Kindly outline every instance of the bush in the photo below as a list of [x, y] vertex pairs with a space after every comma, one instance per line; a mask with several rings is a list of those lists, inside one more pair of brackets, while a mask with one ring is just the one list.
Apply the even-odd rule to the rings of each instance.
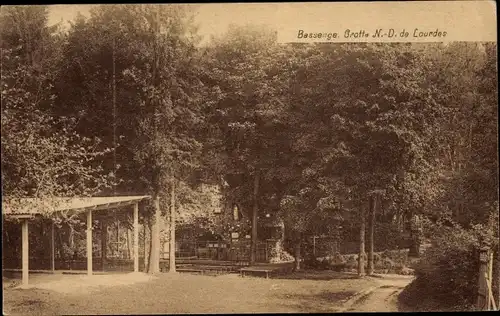
[[339, 272], [346, 268], [346, 258], [339, 253], [335, 253], [335, 255], [331, 257], [318, 258], [311, 255], [304, 261], [305, 267], [312, 269], [327, 270], [331, 270]]
[[414, 275], [414, 270], [410, 268], [406, 267], [403, 267], [397, 271], [398, 274], [405, 275]]
[[376, 264], [376, 267], [382, 269], [387, 269], [385, 270], [391, 271], [395, 265], [393, 261], [389, 258], [384, 257], [384, 259], [383, 257], [377, 266]]
[[328, 260], [328, 268], [334, 271], [340, 272], [346, 268], [346, 260], [344, 256], [337, 252], [336, 252], [332, 258], [331, 256]]
[[405, 238], [404, 238], [396, 225], [392, 223], [386, 223], [378, 222], [375, 224], [374, 239], [374, 247], [377, 252], [386, 250], [387, 249], [398, 249], [404, 247], [405, 242]]
[[305, 258], [304, 263], [304, 267], [310, 269], [321, 270], [325, 270], [329, 268], [329, 259], [328, 257], [324, 258], [320, 258], [316, 257], [311, 254], [310, 254]]
[[[430, 301], [437, 302], [439, 308], [446, 309], [461, 309], [466, 310], [472, 307], [474, 303], [477, 290], [477, 275], [479, 267], [478, 253], [475, 250], [478, 245], [476, 236], [473, 232], [464, 230], [459, 228], [451, 228], [443, 228], [440, 235], [435, 236], [434, 243], [424, 254], [415, 267], [416, 280], [412, 283], [412, 287], [406, 291], [406, 304], [415, 307], [423, 301]], [[416, 298], [413, 302], [408, 298]]]
[[356, 269], [358, 267], [357, 256], [355, 255], [345, 255], [345, 260], [346, 268], [352, 269]]
[[346, 258], [338, 252], [337, 252], [334, 254], [333, 261], [336, 265], [337, 264], [345, 264], [346, 262]]
[[310, 269], [322, 269], [323, 261], [323, 260], [316, 258], [312, 256], [308, 256], [304, 261], [304, 267]]

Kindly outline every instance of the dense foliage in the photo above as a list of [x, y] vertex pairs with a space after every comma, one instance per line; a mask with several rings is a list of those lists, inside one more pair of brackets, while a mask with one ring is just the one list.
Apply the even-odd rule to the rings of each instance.
[[112, 183], [110, 175], [101, 166], [99, 159], [109, 153], [109, 149], [96, 137], [90, 138], [78, 134], [75, 129], [77, 117], [55, 116], [50, 110], [58, 96], [54, 90], [54, 83], [60, 73], [55, 65], [60, 57], [58, 46], [62, 40], [54, 27], [50, 28], [46, 26], [47, 16], [45, 9], [37, 7], [24, 8], [11, 7], [2, 10], [2, 66], [1, 87], [2, 109], [2, 188], [3, 198], [68, 196], [75, 195], [92, 195], [97, 194]]

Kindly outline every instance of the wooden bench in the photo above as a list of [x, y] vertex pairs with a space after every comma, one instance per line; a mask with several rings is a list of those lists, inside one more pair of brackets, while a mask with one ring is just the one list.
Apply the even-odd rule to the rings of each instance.
[[220, 274], [229, 272], [229, 269], [226, 267], [208, 266], [202, 266], [198, 268], [201, 269], [202, 269], [208, 272], [215, 272], [216, 274]]
[[197, 273], [204, 274], [205, 271], [202, 269], [185, 268], [177, 268], [176, 271], [179, 272], [186, 272]]
[[243, 277], [244, 277], [246, 273], [259, 273], [257, 274], [264, 273], [266, 276], [266, 280], [267, 278], [268, 280], [270, 272], [271, 273], [275, 271], [273, 269], [269, 269], [261, 268], [263, 269], [255, 268], [244, 268], [240, 269], [240, 276]]

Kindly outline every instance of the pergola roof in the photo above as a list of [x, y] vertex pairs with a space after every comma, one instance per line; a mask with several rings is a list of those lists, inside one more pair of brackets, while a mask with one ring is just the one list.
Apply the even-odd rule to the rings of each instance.
[[112, 197], [83, 197], [69, 198], [65, 197], [39, 198], [25, 198], [11, 199], [6, 201], [2, 201], [2, 212], [5, 216], [13, 218], [23, 218], [32, 217], [38, 215], [55, 213], [67, 211], [76, 212], [82, 212], [88, 210], [99, 210], [110, 209], [135, 204], [151, 198], [150, 196], [114, 196]]

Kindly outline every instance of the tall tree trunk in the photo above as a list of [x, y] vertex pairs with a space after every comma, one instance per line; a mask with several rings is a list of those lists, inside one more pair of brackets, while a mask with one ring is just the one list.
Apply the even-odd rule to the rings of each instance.
[[417, 222], [417, 215], [413, 214], [411, 215], [410, 236], [411, 244], [409, 252], [409, 256], [415, 257], [419, 257], [420, 253], [420, 239]]
[[[116, 146], [117, 148], [116, 139], [116, 119], [117, 115], [116, 106], [116, 54], [116, 41], [113, 35], [112, 44], [112, 91], [113, 113], [112, 111], [113, 119], [113, 177], [114, 183], [116, 180], [116, 169], [117, 164], [116, 157]], [[115, 184], [113, 184], [113, 195], [115, 195]]]
[[299, 237], [294, 246], [294, 254], [295, 260], [294, 269], [296, 270], [300, 270], [301, 268], [300, 262], [301, 260], [301, 238]]
[[169, 272], [174, 273], [176, 272], [175, 248], [175, 222], [176, 218], [175, 199], [175, 179], [172, 179], [171, 187], [171, 191], [170, 198], [171, 198], [170, 203], [171, 212], [170, 217], [170, 235], [169, 256]]
[[[153, 173], [153, 185], [155, 186], [154, 205], [155, 212], [154, 213], [154, 220], [151, 229], [151, 246], [149, 256], [149, 262], [148, 273], [156, 273], [160, 272], [159, 265], [161, 245], [160, 240], [160, 219], [161, 215], [159, 207], [159, 198], [158, 194], [160, 185], [161, 169], [160, 167], [156, 167], [157, 170]], [[154, 63], [151, 81], [152, 87], [157, 87], [157, 81], [156, 74], [159, 64], [158, 42], [159, 24], [159, 6], [157, 6], [155, 26], [155, 35], [153, 40], [154, 50], [153, 59], [154, 57]], [[156, 157], [157, 151], [156, 143], [158, 140], [158, 115], [157, 117], [158, 109], [158, 102], [153, 102], [153, 118], [152, 122], [153, 126], [153, 135], [155, 144], [153, 147], [153, 156]]]
[[148, 273], [152, 274], [160, 272], [160, 268], [159, 264], [160, 258], [160, 246], [161, 248], [160, 241], [160, 224], [161, 216], [159, 204], [159, 197], [156, 195], [154, 199], [154, 207], [155, 211], [154, 216], [154, 222], [152, 223], [151, 238], [151, 246], [149, 260], [149, 266]]
[[260, 178], [259, 171], [257, 170], [254, 177], [253, 203], [252, 222], [251, 240], [250, 255], [250, 264], [252, 265], [256, 262], [257, 242], [257, 234], [258, 202], [258, 198], [259, 182]]
[[364, 267], [365, 259], [364, 261], [365, 253], [365, 212], [363, 207], [361, 207], [360, 210], [361, 215], [360, 218], [360, 236], [359, 234], [360, 242], [359, 246], [358, 267], [358, 275], [361, 277], [365, 275], [365, 265]]
[[116, 253], [118, 258], [120, 258], [120, 231], [119, 220], [117, 220], [116, 223]]
[[144, 259], [144, 270], [146, 273], [149, 269], [149, 246], [150, 248], [149, 239], [149, 222], [150, 221], [145, 218], [144, 217], [143, 230], [143, 239]]
[[72, 225], [70, 224], [68, 224], [69, 230], [69, 242], [68, 240], [69, 247], [72, 251], [74, 247], [74, 229]]
[[376, 201], [376, 196], [372, 195], [371, 194], [369, 201], [369, 215], [368, 238], [368, 258], [367, 275], [373, 275], [374, 271], [374, 234], [375, 216], [377, 200]]

